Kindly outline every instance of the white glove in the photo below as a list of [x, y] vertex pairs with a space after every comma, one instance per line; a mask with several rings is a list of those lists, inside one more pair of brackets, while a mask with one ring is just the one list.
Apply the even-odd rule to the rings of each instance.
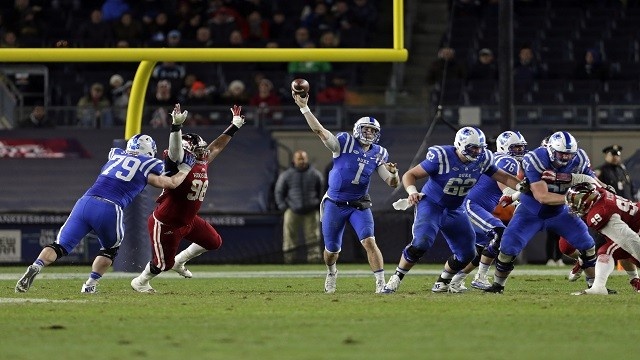
[[406, 210], [412, 207], [414, 205], [409, 204], [409, 202], [408, 198], [403, 198], [396, 201], [392, 204], [394, 209], [397, 210]]
[[243, 114], [242, 116], [241, 113], [242, 107], [240, 106], [234, 105], [234, 107], [230, 109], [233, 115], [232, 124], [238, 128], [242, 127], [242, 124], [243, 126], [245, 122], [245, 118]]
[[176, 112], [176, 108], [174, 108], [174, 109], [170, 115], [171, 115], [172, 119], [172, 125], [182, 125], [186, 119], [188, 114], [188, 111], [186, 110], [182, 112], [179, 112], [179, 107], [178, 107]]

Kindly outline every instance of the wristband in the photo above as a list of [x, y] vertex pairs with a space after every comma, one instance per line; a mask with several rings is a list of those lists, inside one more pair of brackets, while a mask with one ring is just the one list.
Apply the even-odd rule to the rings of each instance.
[[232, 137], [234, 136], [234, 135], [239, 129], [238, 127], [232, 124], [222, 133], [228, 135]]
[[303, 106], [305, 107], [300, 108], [301, 113], [304, 114], [311, 112], [310, 108], [307, 106]]
[[415, 186], [416, 185], [410, 185], [406, 187], [407, 194], [411, 195], [419, 192], [417, 190]]
[[171, 132], [173, 132], [180, 131], [182, 127], [182, 124], [172, 124], [171, 127]]

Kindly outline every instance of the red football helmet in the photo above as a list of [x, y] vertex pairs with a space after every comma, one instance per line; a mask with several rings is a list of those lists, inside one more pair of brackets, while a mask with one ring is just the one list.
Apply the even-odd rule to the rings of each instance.
[[584, 182], [575, 185], [570, 188], [565, 195], [565, 201], [571, 213], [577, 214], [579, 216], [584, 216], [593, 206], [597, 200], [601, 198], [601, 194], [597, 189], [596, 185], [592, 183]]
[[206, 160], [209, 154], [208, 145], [199, 135], [192, 133], [187, 133], [182, 135], [182, 145], [184, 150], [194, 154], [197, 160]]

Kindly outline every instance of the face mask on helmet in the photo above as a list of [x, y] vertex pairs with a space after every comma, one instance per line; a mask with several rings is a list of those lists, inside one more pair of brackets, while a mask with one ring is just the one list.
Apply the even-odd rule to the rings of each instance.
[[128, 140], [127, 144], [126, 151], [133, 154], [145, 155], [151, 157], [155, 157], [157, 150], [156, 144], [154, 140], [150, 136], [141, 134], [137, 134]]
[[569, 189], [565, 195], [565, 200], [570, 212], [579, 216], [584, 216], [592, 208], [595, 203], [601, 196], [597, 189], [595, 184], [584, 182], [586, 183], [580, 183], [573, 186]]
[[514, 157], [521, 160], [526, 153], [527, 149], [526, 150], [527, 143], [523, 136], [519, 132], [509, 131], [505, 131], [499, 135], [496, 142], [497, 152], [504, 153]]
[[195, 155], [196, 159], [201, 160], [205, 160], [209, 153], [209, 150], [207, 150], [207, 144], [199, 135], [191, 133], [187, 133], [182, 135], [182, 141], [183, 149]]
[[557, 166], [565, 166], [575, 157], [578, 149], [577, 146], [577, 142], [572, 135], [565, 131], [560, 131], [550, 135], [547, 145], [547, 150], [551, 161]]
[[454, 142], [454, 145], [460, 154], [461, 153], [468, 161], [477, 161], [480, 156], [484, 151], [487, 145], [486, 142], [486, 138], [484, 134], [480, 129], [472, 127], [462, 127], [456, 134]]
[[362, 117], [354, 124], [353, 133], [353, 137], [357, 139], [364, 144], [370, 145], [379, 141], [380, 137], [380, 124], [375, 118], [371, 117]]

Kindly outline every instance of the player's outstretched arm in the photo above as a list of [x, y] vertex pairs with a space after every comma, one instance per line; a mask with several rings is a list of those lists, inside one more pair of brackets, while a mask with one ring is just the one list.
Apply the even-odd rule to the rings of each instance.
[[191, 170], [196, 160], [194, 155], [187, 153], [184, 157], [182, 162], [178, 166], [178, 172], [170, 177], [162, 175], [150, 174], [148, 178], [148, 184], [158, 188], [167, 189], [174, 189], [180, 185], [184, 180]]
[[335, 153], [339, 151], [339, 143], [336, 137], [330, 131], [323, 127], [323, 126], [311, 111], [307, 105], [309, 97], [308, 94], [304, 98], [299, 95], [295, 93], [292, 93], [292, 96], [295, 102], [299, 107], [301, 112], [304, 116], [311, 130], [318, 135], [328, 149]]
[[232, 120], [230, 125], [226, 128], [224, 132], [208, 145], [209, 154], [208, 157], [207, 162], [210, 163], [218, 156], [227, 145], [235, 134], [245, 123], [245, 117], [242, 113], [242, 106], [234, 105], [230, 110], [232, 113]]
[[173, 110], [170, 114], [172, 118], [172, 123], [170, 136], [169, 143], [169, 149], [168, 153], [169, 159], [175, 162], [179, 162], [184, 156], [184, 151], [182, 145], [182, 134], [181, 130], [182, 126], [188, 115], [188, 111], [182, 111], [179, 103], [175, 105]]

